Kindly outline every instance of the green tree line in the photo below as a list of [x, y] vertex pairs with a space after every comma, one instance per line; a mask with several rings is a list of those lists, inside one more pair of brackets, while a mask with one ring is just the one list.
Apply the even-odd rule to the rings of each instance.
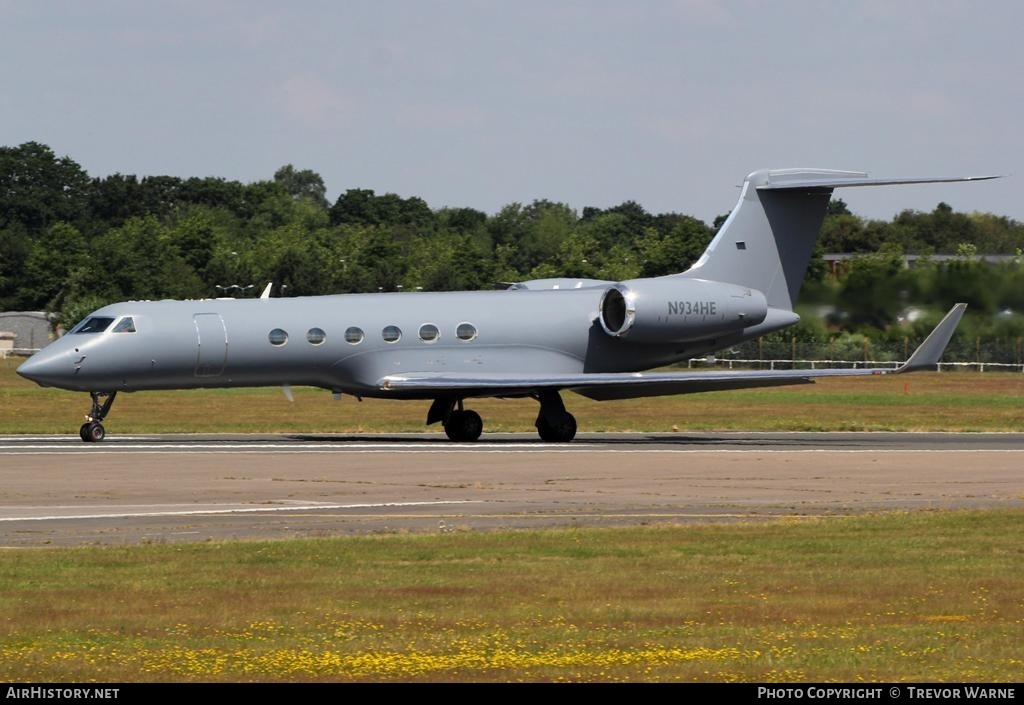
[[[434, 209], [421, 198], [350, 188], [331, 202], [319, 174], [286, 164], [268, 180], [245, 183], [218, 178], [122, 175], [92, 177], [70, 157], [59, 157], [45, 144], [28, 142], [15, 147], [0, 147], [0, 310], [48, 310], [65, 326], [99, 305], [119, 300], [254, 295], [270, 280], [288, 296], [371, 291], [487, 289], [501, 283], [556, 276], [620, 279], [662, 275], [685, 270], [703, 251], [726, 215], [709, 224], [681, 213], [651, 214], [632, 200], [610, 208], [584, 208], [581, 213], [561, 202], [510, 203], [492, 215], [466, 206]], [[908, 307], [923, 303], [937, 310], [959, 300], [970, 302], [976, 329], [992, 335], [1024, 335], [1024, 274], [1019, 263], [992, 267], [974, 259], [942, 264], [927, 260], [914, 270], [904, 269], [900, 255], [965, 252], [1018, 255], [1024, 244], [1024, 223], [988, 213], [958, 213], [942, 202], [930, 213], [904, 211], [888, 222], [860, 218], [834, 199], [805, 286], [804, 300], [827, 311], [826, 316], [807, 316], [796, 333], [804, 337], [834, 336], [839, 332], [902, 336], [899, 318]], [[827, 276], [821, 252], [859, 253], [838, 280]]]

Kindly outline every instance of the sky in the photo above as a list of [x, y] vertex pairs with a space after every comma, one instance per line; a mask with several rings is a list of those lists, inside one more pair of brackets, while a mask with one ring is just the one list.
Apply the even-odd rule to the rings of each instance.
[[682, 212], [709, 221], [733, 207], [744, 175], [759, 168], [817, 167], [865, 171], [874, 177], [1009, 174], [996, 182], [845, 189], [838, 193], [859, 216], [888, 219], [904, 208], [929, 211], [941, 200], [961, 211], [987, 211], [1024, 221], [1024, 138], [1024, 4], [1018, 0], [742, 1], [724, 0], [348, 0], [314, 1], [214, 0], [120, 1], [0, 0], [0, 145], [43, 142], [96, 177], [111, 174], [213, 176], [249, 182], [268, 179], [285, 163], [321, 174], [331, 203], [348, 188], [366, 188], [424, 198], [432, 208], [469, 206], [493, 214], [506, 204], [544, 198], [580, 209], [634, 200], [652, 212]]

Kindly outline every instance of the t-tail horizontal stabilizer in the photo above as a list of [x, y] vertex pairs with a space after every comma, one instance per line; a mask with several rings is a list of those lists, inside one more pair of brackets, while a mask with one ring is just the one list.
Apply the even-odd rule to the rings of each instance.
[[880, 186], [981, 181], [1002, 178], [998, 175], [943, 177], [881, 178], [868, 178], [867, 173], [814, 169], [785, 169], [769, 171], [765, 183], [757, 186], [757, 190], [799, 190], [819, 188], [831, 189], [845, 187]]

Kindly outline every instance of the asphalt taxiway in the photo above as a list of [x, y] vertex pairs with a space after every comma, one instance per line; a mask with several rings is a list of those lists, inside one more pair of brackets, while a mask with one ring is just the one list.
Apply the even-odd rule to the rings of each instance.
[[85, 444], [76, 436], [0, 436], [0, 546], [19, 547], [100, 543], [310, 536], [399, 531], [448, 531], [578, 525], [611, 525], [837, 515], [895, 509], [1024, 506], [1024, 434], [804, 433], [682, 433], [674, 434], [583, 434], [569, 445], [540, 444], [532, 434], [488, 434], [475, 444], [453, 444], [440, 434], [368, 435], [112, 435], [102, 444]]

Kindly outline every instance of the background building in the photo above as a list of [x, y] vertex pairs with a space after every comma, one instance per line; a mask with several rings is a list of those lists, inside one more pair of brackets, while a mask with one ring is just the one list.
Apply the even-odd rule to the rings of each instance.
[[9, 354], [12, 350], [18, 352], [33, 352], [43, 347], [55, 337], [51, 327], [48, 315], [41, 311], [14, 311], [10, 312], [0, 312], [0, 355]]

